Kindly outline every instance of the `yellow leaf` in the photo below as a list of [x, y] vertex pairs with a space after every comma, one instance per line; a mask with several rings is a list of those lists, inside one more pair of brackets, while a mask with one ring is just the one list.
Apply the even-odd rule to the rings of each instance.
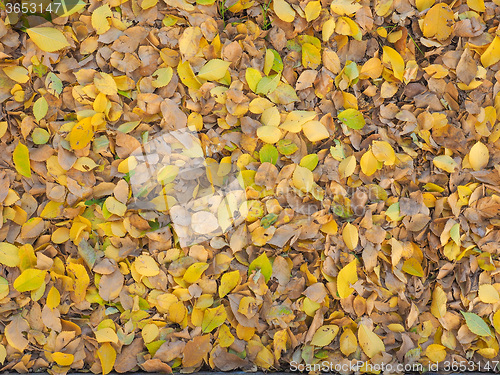
[[41, 213], [40, 212], [40, 217], [47, 219], [52, 219], [56, 218], [61, 214], [63, 206], [63, 204], [59, 202], [49, 201], [45, 206]]
[[420, 263], [414, 258], [408, 258], [404, 263], [402, 267], [402, 270], [407, 273], [418, 277], [422, 277], [424, 276], [424, 272], [422, 267]]
[[89, 276], [84, 266], [80, 264], [72, 263], [67, 266], [67, 271], [72, 274], [75, 281], [74, 292], [74, 297], [73, 301], [77, 303], [83, 301], [85, 298], [88, 286], [90, 282]]
[[58, 352], [54, 352], [51, 356], [54, 361], [60, 366], [69, 366], [73, 363], [74, 359], [74, 355], [73, 354]]
[[497, 290], [493, 285], [489, 284], [483, 284], [479, 286], [479, 299], [484, 303], [488, 303], [492, 304], [497, 303], [500, 299], [500, 298], [499, 294]]
[[350, 250], [354, 250], [357, 247], [359, 239], [358, 231], [357, 227], [349, 223], [347, 223], [344, 228], [342, 233], [342, 237], [346, 245]]
[[394, 165], [396, 158], [395, 151], [389, 143], [385, 141], [373, 141], [372, 146], [372, 152], [376, 159], [380, 161], [389, 166]]
[[127, 210], [127, 206], [116, 199], [116, 198], [112, 197], [108, 197], [105, 201], [103, 207], [104, 208], [105, 207], [109, 213], [114, 214], [118, 216], [124, 216]]
[[158, 336], [160, 332], [158, 327], [155, 323], [151, 323], [145, 325], [142, 330], [141, 333], [143, 339], [146, 344], [150, 343], [155, 340]]
[[19, 83], [23, 84], [27, 82], [28, 82], [29, 78], [28, 74], [28, 70], [22, 66], [8, 66], [3, 68], [4, 73], [11, 79]]
[[47, 296], [46, 305], [51, 308], [53, 309], [60, 305], [60, 293], [57, 288], [56, 289], [53, 285]]
[[296, 166], [296, 167], [293, 173], [292, 180], [294, 186], [300, 190], [304, 192], [310, 192], [313, 187], [314, 183], [314, 179], [312, 171], [304, 167]]
[[245, 76], [246, 81], [250, 89], [255, 93], [257, 88], [257, 84], [258, 84], [262, 77], [262, 74], [256, 69], [251, 67], [246, 69]]
[[317, 330], [313, 336], [312, 341], [311, 339], [310, 345], [322, 347], [329, 345], [333, 340], [336, 336], [340, 328], [336, 325], [324, 325]]
[[189, 88], [196, 90], [200, 89], [201, 85], [201, 83], [195, 75], [188, 61], [184, 61], [177, 66], [177, 72], [182, 83]]
[[361, 40], [362, 34], [360, 29], [358, 25], [351, 19], [347, 17], [341, 17], [337, 20], [335, 30], [338, 34], [342, 35], [351, 36], [355, 39], [357, 40]]
[[186, 317], [187, 313], [187, 311], [182, 301], [178, 301], [173, 303], [168, 307], [167, 318], [171, 321], [179, 324], [183, 322]]
[[347, 178], [351, 176], [354, 172], [356, 168], [356, 159], [354, 155], [352, 155], [342, 160], [342, 161], [339, 165], [339, 166], [338, 170], [341, 178]]
[[304, 11], [305, 13], [307, 22], [310, 22], [315, 19], [319, 17], [322, 8], [321, 5], [320, 1], [311, 1], [307, 3], [307, 4]]
[[112, 371], [116, 360], [116, 352], [114, 348], [113, 348], [111, 344], [106, 342], [106, 343], [102, 344], [100, 348], [97, 351], [97, 353], [101, 363], [102, 371], [103, 375], [105, 375]]
[[227, 315], [224, 305], [220, 305], [217, 307], [205, 310], [202, 323], [202, 329], [203, 333], [208, 333], [220, 326], [226, 321]]
[[362, 8], [362, 5], [356, 1], [352, 0], [334, 0], [336, 1], [332, 1], [330, 6], [332, 11], [337, 14], [341, 16], [347, 15], [351, 15], [355, 14], [358, 10]]
[[384, 45], [383, 50], [383, 62], [391, 65], [393, 72], [394, 77], [401, 81], [403, 80], [403, 76], [405, 69], [405, 65], [404, 60], [398, 52], [392, 48]]
[[54, 28], [48, 27], [37, 27], [35, 28], [31, 28], [26, 30], [31, 39], [42, 51], [49, 52], [55, 52], [70, 45], [62, 32]]
[[173, 70], [171, 67], [161, 68], [156, 70], [152, 75], [152, 76], [157, 78], [152, 82], [152, 86], [158, 88], [163, 87], [168, 85], [171, 80], [173, 76]]
[[278, 127], [265, 125], [266, 126], [262, 126], [257, 129], [257, 134], [258, 138], [264, 142], [269, 144], [273, 144], [279, 141], [283, 135], [281, 131]]
[[493, 325], [497, 333], [500, 333], [500, 310], [497, 310], [493, 316]]
[[198, 74], [198, 78], [206, 80], [214, 80], [216, 81], [222, 79], [226, 74], [231, 63], [220, 59], [212, 59], [205, 64], [200, 70]]
[[362, 349], [369, 358], [372, 358], [376, 355], [384, 351], [385, 351], [385, 346], [382, 340], [371, 330], [364, 324], [360, 324], [358, 328], [358, 337], [359, 343]]
[[357, 268], [357, 262], [358, 261], [354, 260], [341, 269], [337, 277], [337, 291], [341, 299], [342, 298], [347, 298], [355, 290], [350, 286], [358, 281]]
[[27, 147], [23, 144], [19, 142], [14, 150], [13, 155], [13, 161], [16, 169], [18, 173], [25, 177], [30, 178], [31, 176], [31, 169], [29, 155], [29, 151]]
[[500, 38], [499, 36], [495, 36], [495, 37], [488, 47], [481, 56], [481, 62], [485, 68], [495, 64], [499, 61], [500, 61]]
[[454, 23], [454, 16], [452, 11], [447, 4], [443, 3], [438, 3], [429, 10], [425, 16], [422, 26], [422, 32], [426, 38], [435, 38], [440, 41], [447, 39], [451, 34]]
[[90, 117], [87, 117], [78, 122], [76, 125], [74, 125], [69, 135], [69, 139], [72, 150], [79, 150], [85, 148], [89, 143], [92, 139], [94, 135], [93, 128]]
[[189, 266], [184, 275], [183, 276], [183, 280], [187, 282], [188, 283], [194, 283], [198, 281], [203, 273], [209, 266], [207, 263], [203, 262], [198, 262]]
[[329, 133], [325, 126], [321, 122], [314, 120], [305, 123], [302, 128], [305, 136], [312, 142], [316, 142], [330, 137]]
[[0, 362], [2, 365], [5, 361], [7, 354], [5, 346], [2, 344], [0, 344]]
[[331, 18], [324, 22], [324, 23], [322, 27], [322, 38], [323, 42], [328, 42], [335, 30], [336, 23], [334, 18]]
[[16, 267], [18, 266], [20, 262], [19, 251], [18, 247], [9, 243], [5, 242], [1, 242], [0, 245], [0, 263], [1, 263], [9, 267]]
[[218, 341], [220, 346], [223, 347], [228, 347], [232, 345], [235, 339], [233, 335], [231, 334], [230, 330], [227, 325], [224, 324], [220, 326], [218, 333]]
[[295, 12], [291, 6], [284, 0], [273, 0], [273, 7], [274, 11], [278, 17], [279, 18], [283, 21], [286, 22], [293, 22], [295, 18]]
[[102, 343], [109, 342], [118, 343], [118, 337], [116, 333], [112, 328], [108, 327], [104, 327], [95, 332], [95, 337], [97, 341], [97, 342]]
[[380, 59], [376, 57], [374, 57], [365, 62], [360, 71], [359, 77], [360, 79], [364, 79], [368, 78], [375, 79], [380, 77], [382, 73], [383, 69], [382, 63]]
[[237, 270], [229, 272], [223, 274], [220, 280], [219, 295], [220, 298], [223, 298], [225, 296], [237, 286], [240, 280], [240, 272]]
[[433, 160], [433, 164], [437, 167], [449, 173], [453, 173], [458, 166], [457, 162], [447, 155], [442, 155], [435, 157]]
[[371, 150], [369, 150], [363, 154], [360, 160], [360, 164], [361, 170], [366, 176], [370, 176], [374, 174], [378, 169], [378, 162], [373, 153]]
[[310, 43], [304, 43], [302, 46], [302, 65], [306, 68], [316, 69], [321, 63], [321, 55], [320, 51], [317, 47]]
[[478, 141], [471, 149], [469, 153], [469, 162], [472, 168], [477, 171], [484, 169], [487, 165], [489, 161], [489, 151], [486, 145]]
[[61, 244], [69, 240], [70, 238], [70, 231], [68, 228], [62, 227], [57, 229], [52, 233], [51, 238], [52, 241], [57, 244]]
[[153, 7], [158, 4], [158, 0], [143, 0], [141, 4], [141, 8], [144, 9], [148, 9]]
[[141, 255], [136, 258], [133, 264], [134, 264], [135, 269], [140, 275], [148, 277], [150, 276], [154, 276], [158, 275], [160, 271], [157, 263], [151, 256], [147, 255]]
[[33, 269], [26, 269], [15, 280], [13, 285], [15, 289], [19, 292], [31, 291], [35, 290], [39, 288], [44, 284], [45, 278], [47, 271], [43, 270]]
[[97, 89], [102, 93], [106, 95], [113, 95], [117, 94], [117, 85], [115, 81], [111, 75], [103, 72], [96, 73], [94, 77], [94, 84]]
[[288, 113], [286, 118], [284, 122], [280, 125], [280, 129], [293, 133], [297, 133], [301, 131], [304, 124], [315, 119], [317, 115], [315, 111], [293, 111]]
[[484, 0], [467, 0], [467, 4], [469, 7], [471, 9], [478, 12], [483, 12], [485, 11], [485, 7]]
[[113, 16], [110, 8], [108, 3], [97, 8], [92, 12], [91, 21], [92, 26], [96, 31], [97, 34], [100, 35], [104, 33], [110, 29], [110, 23], [107, 18]]
[[435, 0], [416, 0], [415, 3], [418, 11], [421, 12], [435, 4]]
[[446, 356], [446, 347], [442, 345], [436, 344], [430, 344], [426, 349], [425, 354], [429, 359], [430, 361], [435, 362], [441, 362], [445, 360]]
[[340, 338], [340, 349], [342, 353], [346, 356], [348, 356], [356, 351], [358, 346], [357, 339], [355, 335], [351, 329], [347, 328], [343, 333]]
[[447, 298], [446, 294], [440, 286], [436, 286], [432, 294], [431, 311], [432, 314], [438, 319], [442, 318], [445, 316], [447, 309]]

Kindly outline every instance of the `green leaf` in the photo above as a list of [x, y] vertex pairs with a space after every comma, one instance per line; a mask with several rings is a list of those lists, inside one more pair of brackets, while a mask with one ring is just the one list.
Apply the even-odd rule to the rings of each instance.
[[366, 125], [365, 120], [362, 114], [362, 113], [355, 109], [351, 108], [346, 110], [345, 110], [338, 114], [338, 119], [351, 129], [361, 129]]
[[258, 257], [250, 263], [248, 270], [248, 271], [249, 276], [253, 270], [260, 269], [260, 270], [265, 279], [266, 284], [270, 279], [272, 274], [272, 265], [265, 252]]
[[266, 95], [274, 91], [277, 87], [281, 77], [280, 74], [277, 74], [266, 77], [263, 77], [258, 83], [256, 87], [256, 93]]
[[313, 171], [316, 167], [318, 165], [319, 159], [317, 154], [311, 154], [303, 157], [300, 162], [299, 165]]
[[268, 162], [272, 164], [276, 164], [277, 161], [279, 156], [278, 151], [275, 146], [274, 146], [270, 144], [265, 144], [261, 149], [259, 152], [259, 155], [261, 163]]
[[50, 135], [47, 130], [46, 130], [42, 128], [35, 128], [32, 134], [32, 139], [35, 144], [40, 145], [42, 144], [46, 144], [50, 137]]
[[41, 97], [34, 103], [33, 108], [33, 113], [37, 122], [38, 122], [43, 118], [44, 118], [48, 111], [48, 104], [45, 98]]
[[27, 147], [23, 144], [19, 142], [15, 149], [13, 153], [13, 159], [15, 167], [18, 173], [28, 178], [31, 178], [31, 172], [29, 155], [29, 151]]
[[281, 139], [277, 144], [277, 150], [283, 155], [287, 156], [291, 155], [297, 151], [298, 150], [298, 146], [290, 140], [288, 139]]
[[61, 94], [63, 89], [63, 85], [61, 79], [56, 75], [52, 72], [49, 72], [46, 77], [45, 81], [45, 85], [48, 91], [52, 93]]
[[468, 327], [470, 331], [480, 336], [488, 336], [492, 337], [491, 331], [489, 327], [485, 321], [475, 313], [461, 312], [465, 319]]
[[44, 283], [45, 278], [47, 271], [43, 270], [33, 269], [27, 269], [22, 272], [20, 276], [18, 276], [14, 282], [13, 287], [19, 292], [24, 292], [29, 291], [36, 290], [41, 287]]

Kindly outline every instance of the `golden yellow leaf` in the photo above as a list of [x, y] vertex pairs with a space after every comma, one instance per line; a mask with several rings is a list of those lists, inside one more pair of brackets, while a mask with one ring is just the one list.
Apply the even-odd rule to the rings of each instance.
[[140, 275], [148, 277], [150, 276], [154, 276], [158, 275], [160, 271], [158, 265], [152, 257], [148, 255], [141, 255], [136, 258], [133, 264], [136, 270]]
[[220, 280], [220, 284], [218, 292], [219, 293], [219, 297], [222, 298], [225, 296], [232, 290], [237, 286], [241, 278], [240, 274], [241, 273], [237, 270], [229, 272], [223, 274]]
[[273, 0], [273, 9], [276, 14], [282, 21], [287, 22], [293, 22], [295, 18], [295, 12], [291, 6], [290, 6], [286, 0]]
[[371, 150], [373, 154], [378, 161], [384, 162], [384, 164], [390, 166], [395, 164], [396, 158], [395, 151], [389, 143], [385, 141], [373, 141]]
[[336, 336], [340, 328], [336, 325], [325, 325], [317, 329], [311, 340], [310, 345], [322, 347], [329, 345], [333, 340]]
[[304, 167], [296, 166], [292, 177], [292, 181], [295, 187], [304, 192], [310, 192], [313, 187], [314, 183], [314, 179], [312, 171]]
[[430, 310], [433, 315], [437, 318], [439, 319], [444, 317], [446, 313], [447, 309], [447, 298], [446, 294], [440, 286], [436, 286], [432, 294], [431, 310]]
[[398, 52], [392, 48], [384, 45], [383, 50], [383, 62], [391, 65], [393, 71], [394, 77], [401, 81], [403, 80], [403, 76], [405, 69], [405, 65], [404, 60]]
[[467, 4], [469, 7], [471, 9], [477, 12], [483, 12], [485, 11], [485, 7], [484, 0], [467, 0]]
[[442, 345], [438, 344], [430, 344], [426, 349], [425, 354], [429, 359], [430, 361], [435, 362], [439, 362], [437, 363], [444, 361], [446, 357], [446, 347]]
[[492, 304], [497, 303], [500, 299], [500, 298], [499, 294], [497, 290], [493, 285], [489, 284], [483, 284], [479, 286], [479, 293], [478, 291], [479, 299], [484, 303], [488, 303]]
[[364, 324], [360, 324], [358, 327], [358, 336], [359, 344], [364, 352], [369, 358], [373, 358], [376, 355], [384, 351], [385, 351], [385, 346], [382, 340], [368, 327]]
[[469, 156], [469, 162], [472, 168], [477, 171], [484, 169], [487, 165], [489, 161], [489, 151], [486, 145], [479, 141], [470, 149]]
[[437, 167], [449, 173], [453, 173], [458, 166], [458, 163], [449, 156], [447, 155], [442, 155], [435, 157], [433, 160], [433, 164]]
[[356, 168], [356, 159], [354, 155], [352, 155], [342, 160], [342, 161], [339, 166], [339, 174], [341, 178], [346, 178], [351, 176], [354, 172]]
[[66, 38], [62, 32], [57, 29], [50, 27], [38, 27], [34, 28], [25, 29], [30, 38], [35, 44], [39, 48], [43, 51], [48, 52], [55, 52], [69, 46], [69, 44]]
[[88, 117], [83, 119], [74, 125], [69, 135], [69, 139], [70, 143], [72, 149], [77, 150], [85, 148], [89, 143], [92, 139], [94, 135], [92, 123], [90, 118]]
[[52, 359], [60, 366], [69, 366], [73, 363], [74, 359], [74, 355], [69, 353], [56, 352], [51, 354]]
[[342, 298], [347, 298], [355, 290], [350, 286], [358, 281], [357, 270], [357, 262], [358, 261], [354, 260], [340, 270], [337, 279], [337, 291], [341, 299]]
[[313, 120], [305, 123], [302, 127], [305, 136], [312, 142], [317, 142], [324, 139], [328, 138], [330, 136], [328, 131], [322, 123], [318, 121]]
[[222, 79], [226, 74], [231, 63], [220, 59], [212, 59], [205, 64], [200, 70], [198, 74], [198, 78], [208, 80], [214, 80], [216, 81]]
[[499, 61], [500, 61], [500, 36], [495, 36], [495, 37], [488, 47], [481, 56], [481, 62], [484, 67], [488, 67], [495, 64]]
[[447, 39], [451, 34], [454, 23], [454, 16], [452, 11], [447, 4], [443, 3], [439, 3], [430, 8], [430, 9], [425, 16], [422, 27], [422, 32], [426, 38], [434, 38], [440, 41]]
[[359, 239], [359, 236], [357, 227], [349, 223], [347, 223], [344, 228], [342, 232], [342, 237], [347, 247], [351, 250], [353, 250], [357, 247]]
[[21, 66], [8, 66], [3, 68], [4, 73], [11, 79], [19, 83], [24, 83], [28, 82], [29, 78], [28, 71], [27, 69]]
[[112, 13], [110, 8], [108, 4], [105, 4], [93, 10], [91, 18], [92, 27], [97, 31], [95, 32], [99, 35], [103, 34], [111, 28], [110, 23], [107, 17], [112, 18]]
[[47, 296], [46, 305], [52, 309], [57, 307], [60, 303], [60, 293], [56, 287], [55, 289], [54, 285], [50, 290]]
[[340, 338], [340, 349], [342, 353], [346, 356], [348, 356], [356, 351], [358, 346], [357, 338], [356, 337], [352, 330], [348, 328], [346, 328], [342, 334]]
[[19, 251], [18, 247], [12, 244], [5, 242], [0, 242], [0, 263], [5, 265], [9, 267], [18, 267], [20, 260]]
[[310, 22], [315, 19], [319, 17], [321, 10], [321, 5], [320, 1], [311, 1], [307, 3], [307, 4], [304, 11], [305, 13], [307, 22]]
[[257, 129], [257, 134], [258, 138], [264, 142], [269, 144], [273, 144], [279, 141], [283, 135], [281, 131], [278, 127], [272, 126], [262, 126]]
[[373, 153], [371, 150], [369, 150], [363, 154], [360, 160], [360, 164], [361, 170], [366, 176], [370, 176], [374, 174], [378, 169], [378, 162]]
[[103, 343], [97, 351], [97, 353], [101, 363], [102, 371], [103, 375], [105, 375], [112, 371], [115, 364], [116, 358], [116, 352], [110, 343], [106, 342], [107, 343]]

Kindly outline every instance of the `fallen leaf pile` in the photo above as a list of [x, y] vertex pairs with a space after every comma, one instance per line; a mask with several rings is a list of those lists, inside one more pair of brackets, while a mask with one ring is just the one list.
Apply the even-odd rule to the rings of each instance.
[[49, 371], [53, 374], [80, 371], [98, 373], [142, 371], [158, 372], [212, 370], [289, 370], [291, 365], [327, 363], [403, 364], [468, 363], [468, 371], [499, 358], [500, 320], [500, 89], [500, 1], [468, 0], [311, 0], [89, 0], [51, 11], [46, 0], [37, 3], [42, 12], [14, 12], [13, 4], [3, 0], [0, 5], [0, 353], [1, 371]]

